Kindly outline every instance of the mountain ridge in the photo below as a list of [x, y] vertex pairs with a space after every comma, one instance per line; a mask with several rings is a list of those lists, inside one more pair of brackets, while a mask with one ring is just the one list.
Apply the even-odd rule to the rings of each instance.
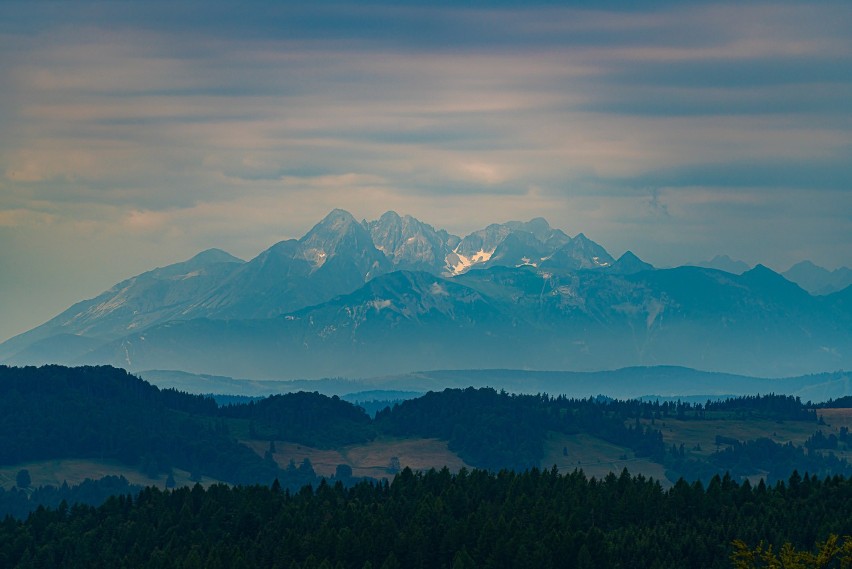
[[509, 367], [590, 370], [617, 366], [670, 364], [756, 374], [801, 373], [852, 367], [852, 308], [844, 293], [816, 297], [761, 264], [739, 275], [711, 268], [687, 267], [656, 269], [628, 250], [616, 261], [604, 248], [581, 233], [572, 238], [543, 219], [490, 225], [461, 239], [413, 218], [388, 211], [375, 221], [357, 221], [349, 212], [334, 209], [301, 238], [280, 241], [246, 262], [219, 250], [207, 250], [189, 260], [128, 278], [96, 298], [78, 303], [48, 322], [0, 345], [0, 361], [15, 364], [46, 363], [111, 363], [133, 370], [156, 367], [225, 375], [289, 378], [309, 376], [395, 373], [434, 367]]

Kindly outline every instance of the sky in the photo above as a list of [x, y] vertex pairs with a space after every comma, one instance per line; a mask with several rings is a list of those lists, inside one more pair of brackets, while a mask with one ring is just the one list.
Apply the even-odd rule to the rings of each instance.
[[247, 260], [281, 239], [299, 237], [334, 207], [371, 220], [390, 209], [462, 235], [494, 222], [542, 217], [572, 236], [582, 232], [617, 256], [628, 249], [657, 266], [674, 266], [722, 254], [782, 271], [804, 258], [831, 269], [852, 264], [852, 2], [428, 2], [49, 2], [6, 0], [0, 8], [0, 341], [37, 325], [79, 300], [94, 297], [120, 280], [216, 246]]

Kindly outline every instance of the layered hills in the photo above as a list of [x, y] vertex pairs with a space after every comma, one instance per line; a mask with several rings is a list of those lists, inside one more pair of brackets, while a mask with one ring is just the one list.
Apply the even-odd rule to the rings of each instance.
[[572, 237], [541, 219], [492, 225], [461, 238], [413, 218], [389, 212], [374, 221], [358, 221], [346, 211], [334, 210], [301, 238], [279, 242], [247, 262], [218, 250], [205, 251], [185, 262], [150, 271], [121, 282], [95, 298], [77, 304], [42, 325], [0, 345], [0, 361], [12, 364], [116, 364], [131, 370], [166, 369], [258, 379], [286, 379], [339, 376], [364, 377], [432, 369], [511, 368], [533, 370], [596, 370], [638, 365], [678, 365], [702, 369], [774, 377], [850, 368], [852, 361], [852, 308], [849, 289], [816, 297], [761, 264], [740, 275], [698, 266], [656, 270], [629, 251], [617, 259], [582, 233]]

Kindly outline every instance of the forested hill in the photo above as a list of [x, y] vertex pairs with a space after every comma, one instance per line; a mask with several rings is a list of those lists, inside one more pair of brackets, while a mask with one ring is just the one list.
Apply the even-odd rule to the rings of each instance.
[[140, 468], [154, 475], [173, 467], [231, 482], [271, 482], [280, 472], [228, 435], [226, 423], [217, 419], [218, 409], [212, 400], [168, 390], [161, 390], [119, 369], [108, 367], [88, 367], [70, 368], [59, 366], [13, 368], [0, 366], [0, 465], [11, 465], [22, 462], [62, 458], [89, 458], [112, 459]]
[[736, 539], [754, 548], [761, 541], [778, 549], [786, 542], [806, 551], [832, 534], [852, 534], [848, 505], [852, 499], [852, 481], [838, 477], [822, 479], [797, 475], [775, 485], [738, 483], [727, 477], [714, 477], [708, 484], [680, 482], [668, 490], [645, 478], [611, 474], [601, 480], [587, 479], [582, 472], [560, 474], [554, 470], [492, 473], [462, 470], [454, 476], [448, 470], [414, 473], [406, 468], [390, 483], [362, 482], [348, 489], [325, 483], [293, 493], [269, 486], [184, 488], [169, 492], [149, 488], [134, 496], [115, 496], [99, 507], [80, 506], [36, 511], [23, 523], [7, 518], [0, 526], [0, 567], [205, 567], [309, 569], [344, 568], [514, 568], [599, 567], [640, 569], [729, 568]]
[[[276, 440], [318, 449], [339, 449], [380, 439], [438, 439], [468, 465], [493, 470], [550, 466], [546, 446], [552, 442], [582, 435], [622, 449], [633, 460], [650, 461], [673, 482], [679, 477], [708, 481], [714, 474], [730, 471], [737, 479], [755, 475], [784, 480], [795, 468], [819, 475], [852, 474], [849, 464], [832, 453], [848, 441], [818, 433], [817, 415], [797, 399], [783, 396], [754, 396], [701, 405], [673, 402], [621, 401], [605, 399], [574, 399], [541, 395], [514, 395], [485, 388], [452, 389], [433, 393], [382, 410], [372, 420], [362, 409], [338, 398], [312, 393], [293, 393], [220, 408], [209, 398], [159, 389], [117, 368], [47, 366], [40, 368], [0, 368], [0, 467], [33, 461], [74, 458], [111, 459], [155, 476], [177, 469], [231, 483], [270, 483], [276, 478], [290, 489], [318, 481], [308, 460], [281, 468], [273, 453]], [[756, 428], [742, 430], [744, 437], [718, 437], [700, 451], [670, 442], [672, 425], [695, 422], [695, 428], [715, 433], [719, 421], [761, 421], [761, 428], [779, 429], [785, 421], [803, 425], [800, 431], [806, 433], [798, 446], [755, 436]]]

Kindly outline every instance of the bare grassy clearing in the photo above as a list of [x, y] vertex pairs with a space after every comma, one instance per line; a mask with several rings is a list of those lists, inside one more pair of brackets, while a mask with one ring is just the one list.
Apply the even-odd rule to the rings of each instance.
[[[108, 475], [123, 476], [132, 484], [165, 487], [167, 475], [163, 473], [154, 480], [138, 470], [118, 462], [109, 460], [63, 459], [31, 462], [0, 468], [0, 486], [7, 489], [14, 487], [17, 472], [22, 469], [27, 469], [30, 473], [33, 488], [44, 485], [61, 486], [64, 481], [73, 486], [87, 479], [98, 479]], [[174, 469], [173, 474], [177, 486], [190, 486], [196, 483], [190, 479], [190, 472]], [[201, 481], [202, 485], [207, 485], [218, 482], [205, 476]]]
[[551, 433], [545, 444], [545, 456], [542, 462], [542, 468], [549, 468], [554, 465], [562, 472], [570, 472], [576, 469], [582, 469], [587, 476], [602, 478], [611, 472], [618, 474], [626, 467], [631, 474], [642, 474], [660, 481], [663, 486], [670, 485], [666, 479], [663, 466], [644, 458], [636, 458], [631, 449], [610, 443], [587, 434], [567, 435]]
[[[730, 437], [741, 441], [768, 438], [779, 444], [790, 442], [799, 447], [821, 427], [814, 423], [798, 421], [778, 421], [757, 418], [747, 419], [712, 419], [680, 420], [668, 418], [655, 421], [652, 427], [661, 430], [667, 447], [673, 444], [678, 448], [682, 443], [688, 454], [706, 457], [716, 451], [716, 436]], [[650, 421], [642, 421], [646, 425], [650, 425]]]
[[[317, 449], [289, 442], [275, 441], [275, 452], [272, 456], [282, 468], [286, 468], [291, 460], [298, 466], [305, 458], [309, 459], [316, 473], [325, 476], [332, 476], [339, 464], [349, 465], [353, 470], [353, 475], [359, 477], [365, 476], [380, 478], [391, 476], [389, 469], [392, 458], [396, 457], [401, 468], [408, 467], [417, 470], [439, 469], [446, 466], [454, 472], [468, 465], [447, 447], [447, 442], [434, 439], [406, 439], [384, 438], [360, 445], [355, 445], [329, 450]], [[257, 453], [262, 456], [269, 448], [269, 441], [243, 441]]]

